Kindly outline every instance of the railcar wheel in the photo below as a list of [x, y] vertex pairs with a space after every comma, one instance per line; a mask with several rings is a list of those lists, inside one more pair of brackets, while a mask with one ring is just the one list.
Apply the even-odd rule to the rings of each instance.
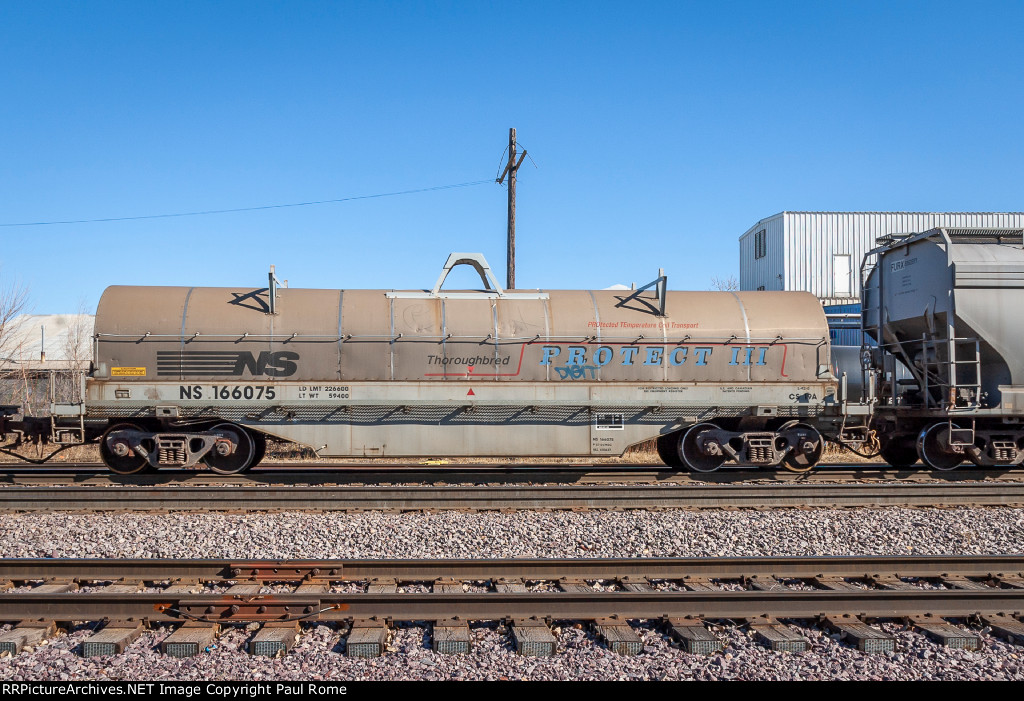
[[267, 445], [266, 438], [264, 434], [256, 432], [252, 432], [251, 434], [255, 444], [255, 454], [249, 466], [251, 468], [259, 464], [265, 456]]
[[214, 472], [221, 474], [236, 474], [245, 471], [252, 464], [257, 453], [256, 444], [249, 432], [242, 428], [233, 424], [224, 423], [214, 426], [210, 431], [223, 435], [203, 458], [203, 462]]
[[[719, 444], [705, 441], [706, 436], [700, 435], [710, 430], [718, 430], [717, 426], [710, 423], [701, 423], [693, 426], [686, 431], [678, 443], [678, 451], [686, 468], [696, 472], [711, 472], [717, 470], [725, 461], [726, 457]], [[713, 454], [717, 447], [718, 454]]]
[[[938, 422], [922, 430], [917, 439], [917, 451], [922, 461], [931, 468], [944, 471], [953, 470], [964, 461], [964, 454], [953, 450], [947, 443], [948, 432], [950, 425], [945, 422]], [[952, 428], [960, 428], [953, 423]]]
[[659, 456], [664, 463], [668, 466], [676, 468], [684, 467], [684, 463], [680, 456], [679, 450], [680, 432], [677, 431], [659, 436], [656, 440], [656, 448]]
[[144, 431], [137, 425], [129, 423], [114, 424], [104, 432], [99, 443], [101, 459], [111, 472], [123, 475], [128, 475], [146, 471], [151, 467], [147, 457], [140, 454], [135, 450], [126, 436], [118, 436], [118, 432], [137, 431]]
[[783, 459], [782, 466], [788, 471], [798, 473], [807, 472], [814, 468], [821, 458], [824, 448], [824, 442], [819, 432], [814, 427], [804, 423], [795, 422], [790, 425], [784, 426], [780, 433], [784, 431], [797, 432], [797, 438], [796, 443]]
[[919, 457], [912, 437], [902, 436], [895, 436], [882, 443], [879, 453], [883, 460], [893, 467], [900, 469], [908, 468], [916, 463]]

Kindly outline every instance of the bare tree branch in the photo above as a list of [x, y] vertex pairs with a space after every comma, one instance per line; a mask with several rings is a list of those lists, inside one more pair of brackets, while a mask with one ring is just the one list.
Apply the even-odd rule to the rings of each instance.
[[711, 289], [719, 291], [739, 291], [739, 285], [735, 276], [731, 275], [726, 278], [720, 278], [714, 275], [711, 279]]
[[80, 376], [88, 367], [91, 353], [92, 327], [86, 305], [82, 301], [76, 314], [70, 315], [67, 329], [61, 338], [60, 351], [66, 366], [54, 380], [58, 382], [55, 394], [58, 402], [82, 402]]
[[19, 340], [16, 327], [18, 323], [17, 318], [24, 313], [28, 300], [28, 294], [26, 288], [15, 283], [6, 284], [0, 279], [0, 364], [6, 365], [13, 359], [11, 349]]
[[28, 289], [16, 282], [7, 282], [0, 278], [0, 404], [19, 404], [24, 408], [29, 393], [27, 379], [22, 371], [23, 367], [21, 363], [23, 336], [21, 328], [28, 301]]

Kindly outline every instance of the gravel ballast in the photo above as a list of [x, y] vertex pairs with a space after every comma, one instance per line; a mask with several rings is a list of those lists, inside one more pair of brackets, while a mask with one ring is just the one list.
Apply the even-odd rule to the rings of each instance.
[[[677, 557], [953, 554], [1014, 554], [1024, 552], [1024, 509], [994, 508], [729, 511], [456, 513], [198, 514], [9, 514], [0, 519], [0, 541], [4, 557], [201, 558], [376, 558]], [[447, 656], [432, 652], [426, 624], [399, 625], [385, 657], [373, 660], [345, 658], [341, 631], [325, 623], [307, 626], [289, 655], [276, 659], [250, 657], [244, 650], [251, 631], [229, 628], [210, 651], [185, 660], [162, 656], [155, 648], [171, 629], [162, 627], [146, 632], [121, 655], [91, 659], [77, 657], [77, 646], [92, 633], [85, 625], [12, 658], [0, 660], [0, 679], [85, 679], [457, 679], [1024, 679], [1024, 648], [994, 638], [978, 627], [983, 649], [976, 652], [943, 648], [915, 631], [890, 623], [881, 625], [897, 639], [894, 654], [865, 655], [807, 621], [793, 628], [811, 642], [807, 653], [772, 652], [753, 639], [745, 627], [731, 624], [716, 632], [728, 642], [725, 652], [707, 657], [681, 652], [663, 632], [644, 622], [633, 622], [644, 642], [644, 652], [632, 658], [611, 653], [583, 624], [561, 621], [554, 626], [559, 654], [546, 659], [516, 656], [507, 632], [492, 622], [473, 626], [474, 649], [466, 655]]]
[[454, 512], [390, 514], [381, 512], [304, 514], [299, 513], [251, 514], [44, 514], [6, 515], [0, 518], [0, 546], [5, 557], [194, 558], [372, 558], [679, 557], [952, 554], [1015, 554], [1024, 548], [1024, 509], [994, 508], [725, 511], [679, 511], [462, 513]]

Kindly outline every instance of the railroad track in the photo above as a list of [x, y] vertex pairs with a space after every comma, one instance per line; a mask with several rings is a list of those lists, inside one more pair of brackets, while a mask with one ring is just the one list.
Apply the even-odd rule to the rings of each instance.
[[702, 474], [671, 470], [663, 465], [619, 464], [419, 464], [291, 462], [287, 463], [264, 463], [245, 474], [225, 476], [201, 470], [162, 470], [158, 472], [123, 476], [110, 473], [103, 465], [94, 463], [51, 463], [39, 466], [26, 466], [21, 463], [0, 463], [0, 484], [75, 484], [156, 486], [188, 484], [233, 485], [268, 484], [316, 484], [473, 483], [583, 483], [734, 484], [740, 482], [773, 482], [790, 483], [908, 481], [955, 483], [994, 480], [1024, 483], [1024, 468], [959, 469], [947, 472], [928, 471], [922, 467], [898, 470], [883, 464], [868, 463], [823, 465], [808, 473], [730, 468]]
[[42, 487], [13, 486], [0, 489], [0, 512], [138, 512], [171, 511], [205, 512], [218, 511], [325, 511], [546, 510], [709, 509], [825, 508], [878, 506], [1024, 506], [1024, 484], [980, 483], [704, 485], [613, 485], [393, 486], [265, 486], [233, 487], [217, 485], [143, 487], [52, 486]]
[[263, 623], [253, 641], [266, 643], [263, 650], [288, 648], [302, 622], [342, 623], [347, 626], [349, 655], [381, 654], [392, 622], [431, 621], [435, 647], [453, 645], [450, 652], [469, 648], [468, 621], [501, 621], [510, 626], [517, 650], [529, 654], [550, 654], [556, 646], [547, 626], [552, 620], [588, 620], [613, 649], [637, 652], [638, 637], [629, 622], [639, 620], [663, 622], [690, 651], [711, 652], [721, 647], [706, 621], [743, 619], [774, 648], [797, 649], [807, 641], [780, 620], [809, 619], [840, 631], [864, 650], [891, 649], [892, 637], [870, 624], [876, 620], [900, 619], [958, 647], [977, 647], [978, 635], [946, 619], [973, 619], [1008, 637], [1024, 637], [1024, 556], [544, 560], [337, 561], [121, 560], [0, 560], [0, 620], [22, 622], [15, 630], [0, 635], [0, 650], [18, 651], [18, 642], [44, 637], [57, 623], [69, 621], [108, 621], [107, 626], [82, 646], [83, 654], [109, 654], [153, 622], [183, 624], [162, 645], [171, 654], [194, 654], [225, 625]]

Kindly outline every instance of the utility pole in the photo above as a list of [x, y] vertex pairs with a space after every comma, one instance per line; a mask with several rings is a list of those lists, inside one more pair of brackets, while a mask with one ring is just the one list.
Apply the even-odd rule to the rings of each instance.
[[500, 185], [507, 174], [509, 178], [508, 189], [507, 257], [507, 280], [506, 289], [515, 289], [515, 242], [516, 174], [527, 153], [525, 149], [516, 161], [516, 128], [510, 128], [509, 133], [508, 161], [503, 173], [495, 180]]

